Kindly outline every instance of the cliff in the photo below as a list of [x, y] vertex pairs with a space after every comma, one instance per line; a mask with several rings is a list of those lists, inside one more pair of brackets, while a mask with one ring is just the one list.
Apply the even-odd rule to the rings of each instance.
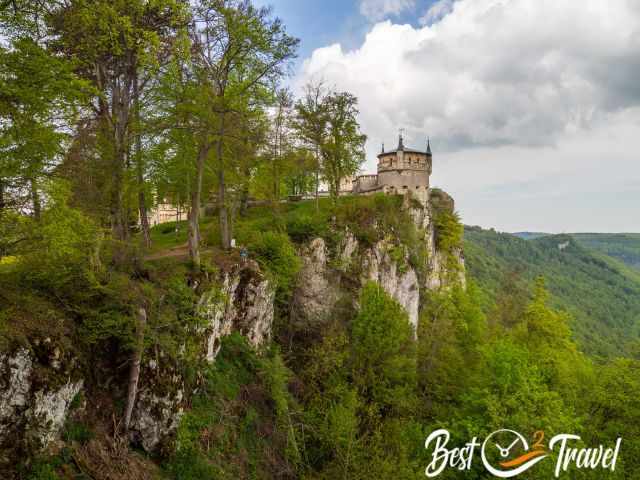
[[[458, 284], [465, 288], [465, 270], [460, 228], [455, 220], [453, 200], [444, 191], [432, 191], [429, 201], [424, 204], [406, 196], [398, 211], [392, 212], [397, 222], [384, 228], [381, 223], [382, 219], [372, 215], [369, 227], [374, 233], [363, 231], [362, 223], [358, 223], [359, 238], [348, 221], [332, 230], [327, 239], [320, 237], [313, 239], [301, 248], [303, 265], [292, 300], [291, 319], [303, 325], [326, 322], [343, 296], [356, 299], [356, 291], [367, 281], [375, 281], [405, 309], [414, 328], [417, 332], [420, 299], [427, 293]], [[333, 250], [328, 245], [332, 240], [334, 244]]]
[[[269, 267], [268, 256], [256, 254], [258, 261], [227, 258], [213, 270], [193, 277], [182, 272], [168, 279], [167, 266], [161, 265], [142, 286], [137, 279], [122, 287], [130, 297], [124, 311], [139, 305], [155, 323], [148, 325], [131, 428], [125, 431], [120, 423], [133, 334], [114, 324], [113, 331], [101, 332], [92, 343], [82, 336], [99, 327], [85, 319], [60, 314], [65, 327], [48, 334], [47, 320], [40, 317], [40, 327], [5, 343], [0, 358], [0, 470], [10, 471], [17, 458], [59, 451], [70, 441], [69, 424], [92, 424], [95, 431], [113, 429], [112, 434], [142, 447], [147, 452], [170, 451], [183, 414], [191, 407], [191, 399], [201, 388], [207, 366], [215, 362], [223, 338], [233, 333], [241, 334], [256, 351], [265, 350], [273, 339], [275, 318], [297, 330], [320, 329], [342, 309], [357, 309], [358, 292], [367, 281], [377, 282], [406, 312], [416, 335], [421, 307], [429, 292], [466, 284], [460, 228], [453, 211], [453, 201], [445, 193], [434, 190], [425, 205], [408, 196], [359, 199], [343, 210], [334, 212], [318, 236], [313, 228], [296, 237], [296, 247], [301, 266], [288, 290], [283, 288], [284, 283]], [[52, 302], [47, 307], [60, 311]]]

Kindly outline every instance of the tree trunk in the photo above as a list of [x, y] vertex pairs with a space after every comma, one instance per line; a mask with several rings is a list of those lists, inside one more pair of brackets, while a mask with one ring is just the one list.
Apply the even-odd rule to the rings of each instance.
[[136, 127], [135, 140], [135, 152], [138, 195], [138, 206], [140, 221], [144, 244], [146, 248], [150, 248], [151, 244], [150, 228], [147, 211], [144, 187], [144, 167], [142, 153], [141, 136], [139, 90], [137, 74], [134, 83], [134, 98]]
[[32, 200], [33, 216], [36, 221], [39, 221], [41, 216], [41, 203], [37, 183], [37, 181], [33, 176], [30, 180], [30, 187]]
[[221, 122], [220, 133], [217, 142], [216, 152], [218, 163], [218, 191], [217, 200], [218, 206], [222, 248], [228, 251], [231, 247], [231, 226], [226, 203], [226, 191], [223, 154], [223, 146], [224, 126], [225, 116], [223, 112], [221, 115]]
[[209, 147], [208, 143], [204, 142], [199, 149], [196, 167], [196, 181], [191, 194], [191, 207], [188, 214], [188, 246], [190, 258], [195, 267], [199, 267], [201, 262], [200, 255], [200, 239], [199, 222], [200, 212], [201, 194], [205, 164], [209, 151]]
[[244, 180], [240, 197], [240, 206], [239, 213], [242, 217], [246, 216], [248, 208], [249, 196], [249, 178], [250, 174], [249, 169], [245, 167], [243, 170]]
[[320, 161], [319, 149], [317, 145], [316, 146], [316, 160], [315, 183], [315, 207], [317, 213], [319, 210], [319, 193]]
[[1, 218], [3, 214], [6, 207], [5, 190], [4, 182], [2, 178], [0, 178], [0, 218]]
[[124, 427], [125, 431], [129, 430], [133, 409], [136, 401], [141, 365], [142, 357], [144, 349], [144, 341], [145, 329], [147, 321], [147, 314], [145, 308], [139, 308], [136, 315], [136, 342], [135, 349], [132, 355], [129, 376], [128, 392], [127, 397], [127, 402], [125, 410]]

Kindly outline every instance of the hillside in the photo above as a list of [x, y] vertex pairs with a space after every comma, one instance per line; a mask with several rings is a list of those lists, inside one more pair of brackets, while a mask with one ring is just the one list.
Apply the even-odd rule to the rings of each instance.
[[510, 283], [521, 281], [526, 284], [538, 276], [543, 276], [552, 295], [554, 304], [570, 312], [574, 318], [572, 328], [575, 337], [586, 352], [597, 355], [610, 356], [628, 352], [633, 340], [638, 338], [640, 319], [640, 282], [635, 274], [615, 260], [583, 247], [589, 237], [564, 235], [551, 235], [525, 240], [514, 235], [481, 229], [477, 227], [466, 227], [465, 232], [465, 249], [468, 271], [486, 294], [486, 310], [491, 306], [505, 288], [514, 288]]
[[582, 245], [617, 259], [634, 268], [640, 270], [640, 234], [636, 233], [618, 233], [614, 234], [598, 233], [577, 233], [571, 235]]
[[[601, 253], [616, 259], [633, 268], [640, 270], [640, 234], [636, 233], [571, 233], [570, 235], [580, 244], [585, 247]], [[525, 240], [531, 240], [551, 235], [547, 233], [537, 232], [517, 232], [512, 234]]]

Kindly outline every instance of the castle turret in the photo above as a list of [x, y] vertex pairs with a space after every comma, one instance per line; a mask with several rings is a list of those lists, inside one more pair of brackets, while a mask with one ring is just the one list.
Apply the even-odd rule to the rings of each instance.
[[410, 192], [421, 201], [427, 202], [430, 176], [432, 169], [432, 155], [429, 138], [427, 142], [426, 151], [417, 150], [405, 146], [401, 129], [398, 140], [398, 146], [395, 150], [385, 151], [384, 142], [378, 158], [377, 175], [359, 175], [354, 183], [353, 192], [357, 194], [363, 194], [381, 192], [392, 194], [403, 194]]

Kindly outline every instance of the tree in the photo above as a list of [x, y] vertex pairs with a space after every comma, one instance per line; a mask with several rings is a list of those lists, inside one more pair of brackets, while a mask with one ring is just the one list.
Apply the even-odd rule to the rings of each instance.
[[272, 182], [273, 186], [272, 195], [273, 202], [277, 206], [281, 197], [280, 187], [284, 160], [290, 154], [292, 145], [289, 132], [291, 109], [293, 104], [292, 95], [290, 91], [286, 89], [280, 89], [276, 93], [275, 113], [273, 117], [273, 124], [271, 135], [271, 156]]
[[200, 236], [198, 223], [202, 188], [202, 177], [210, 152], [214, 147], [215, 165], [217, 180], [217, 204], [219, 215], [222, 248], [230, 248], [232, 231], [227, 202], [226, 191], [224, 146], [228, 116], [238, 110], [238, 103], [254, 92], [274, 83], [283, 73], [283, 67], [294, 55], [298, 40], [288, 35], [279, 19], [271, 19], [269, 8], [255, 8], [248, 0], [201, 0], [195, 7], [195, 19], [191, 34], [195, 52], [194, 71], [201, 90], [201, 108], [196, 113], [195, 121], [198, 125], [198, 157], [189, 218], [189, 251], [194, 264], [199, 265], [199, 248]]
[[414, 333], [405, 310], [383, 290], [381, 286], [370, 281], [363, 288], [359, 299], [360, 309], [352, 324], [352, 352], [351, 367], [353, 382], [364, 401], [372, 406], [372, 412], [375, 416], [390, 408], [400, 410], [405, 406], [415, 388], [416, 368]]
[[327, 121], [327, 133], [325, 142], [321, 146], [321, 151], [323, 163], [323, 176], [328, 183], [331, 196], [335, 200], [338, 196], [342, 179], [356, 173], [365, 159], [364, 146], [367, 137], [361, 133], [357, 119], [358, 112], [357, 105], [357, 98], [348, 92], [334, 92], [325, 97]]
[[296, 114], [294, 118], [294, 128], [302, 141], [313, 154], [315, 162], [313, 166], [313, 171], [315, 171], [315, 187], [316, 211], [319, 207], [318, 199], [319, 195], [320, 174], [321, 168], [321, 150], [326, 140], [327, 130], [327, 110], [325, 100], [327, 93], [321, 81], [316, 83], [308, 83], [304, 89], [304, 96], [296, 102], [295, 107]]
[[25, 209], [38, 219], [41, 211], [41, 195], [39, 185], [43, 178], [50, 173], [62, 156], [64, 141], [68, 138], [63, 129], [71, 121], [74, 103], [81, 98], [84, 85], [73, 75], [70, 64], [51, 55], [31, 39], [21, 38], [13, 42], [9, 49], [0, 49], [0, 149], [3, 159], [0, 165], [0, 216], [5, 208], [9, 207]]
[[[56, 50], [68, 57], [76, 60], [77, 73], [91, 82], [97, 92], [89, 106], [95, 116], [100, 160], [109, 166], [110, 179], [106, 185], [109, 191], [109, 213], [114, 240], [125, 241], [129, 236], [129, 217], [126, 193], [127, 171], [130, 165], [132, 144], [136, 143], [137, 161], [140, 166], [139, 143], [133, 141], [135, 129], [141, 94], [151, 76], [141, 77], [142, 71], [153, 72], [153, 68], [168, 50], [167, 45], [173, 41], [172, 31], [177, 23], [183, 20], [183, 4], [177, 0], [91, 1], [77, 0], [60, 6], [50, 13], [52, 34], [56, 39], [55, 44]], [[143, 173], [137, 175], [138, 182], [142, 181]]]

